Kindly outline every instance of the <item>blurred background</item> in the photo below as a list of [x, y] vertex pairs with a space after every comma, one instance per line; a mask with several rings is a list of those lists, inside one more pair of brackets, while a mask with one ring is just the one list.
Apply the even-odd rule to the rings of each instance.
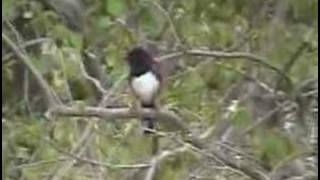
[[[318, 141], [318, 0], [129, 0], [2, 0], [2, 179], [10, 180], [64, 179], [69, 180], [105, 179], [116, 180], [120, 179], [197, 180], [244, 180], [248, 179], [297, 180], [318, 179], [317, 145]], [[159, 156], [150, 154], [151, 140], [142, 136], [139, 122], [135, 119], [105, 120], [104, 118], [63, 116], [48, 112], [56, 104], [81, 108], [92, 106], [103, 108], [129, 107], [133, 99], [128, 92], [126, 77], [128, 70], [124, 60], [127, 51], [136, 46], [144, 46], [156, 57], [160, 58], [166, 75], [165, 87], [160, 100], [161, 106], [179, 114], [194, 136], [200, 138], [206, 146], [192, 147], [186, 146], [185, 136], [176, 129], [163, 125], [160, 129], [165, 135], [159, 141]], [[157, 166], [155, 173], [150, 171], [149, 162], [156, 162]], [[163, 155], [164, 151], [172, 154]]]

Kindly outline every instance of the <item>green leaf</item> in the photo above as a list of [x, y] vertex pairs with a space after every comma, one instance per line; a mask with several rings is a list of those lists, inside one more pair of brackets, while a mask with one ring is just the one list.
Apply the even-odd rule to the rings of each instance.
[[121, 0], [105, 0], [107, 1], [106, 6], [107, 4], [106, 10], [107, 8], [108, 12], [112, 13], [114, 15], [118, 15], [122, 13], [123, 12], [124, 12], [125, 7], [123, 1]]
[[71, 33], [68, 37], [68, 41], [70, 46], [75, 48], [79, 50], [80, 50], [82, 46], [82, 37], [79, 35], [75, 33]]
[[276, 130], [268, 130], [270, 131], [263, 130], [259, 130], [252, 138], [256, 153], [261, 159], [270, 165], [274, 164], [280, 161], [288, 156], [294, 152], [294, 145], [292, 141], [286, 136], [283, 133]]
[[232, 121], [234, 125], [239, 126], [240, 126], [244, 127], [249, 125], [251, 121], [250, 120], [250, 115], [246, 108], [238, 105], [237, 106], [233, 112], [231, 114], [231, 121]]
[[110, 19], [109, 21], [108, 17], [104, 16], [103, 17], [99, 17], [97, 20], [97, 27], [101, 29], [105, 29], [109, 27], [111, 24]]
[[10, 11], [12, 11], [11, 4], [12, 1], [10, 0], [2, 0], [2, 16], [5, 17], [9, 15]]

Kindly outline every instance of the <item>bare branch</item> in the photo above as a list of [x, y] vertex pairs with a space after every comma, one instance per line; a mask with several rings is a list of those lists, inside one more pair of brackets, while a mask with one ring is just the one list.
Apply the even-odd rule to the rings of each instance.
[[183, 146], [170, 151], [163, 151], [158, 155], [151, 159], [150, 163], [150, 167], [145, 176], [144, 180], [153, 180], [155, 175], [156, 170], [159, 166], [162, 161], [166, 158], [170, 156], [173, 156], [179, 153], [184, 152], [188, 149], [188, 145], [185, 145]]
[[48, 102], [49, 107], [53, 107], [59, 104], [61, 104], [61, 102], [57, 95], [55, 93], [49, 86], [40, 73], [33, 65], [31, 62], [31, 59], [24, 53], [23, 52], [20, 47], [13, 42], [8, 36], [3, 33], [2, 34], [2, 38], [8, 45], [13, 52], [18, 58], [27, 68], [35, 77], [39, 84]]
[[122, 83], [126, 80], [127, 76], [125, 73], [124, 75], [123, 75], [115, 82], [111, 88], [109, 88], [107, 94], [105, 94], [101, 101], [100, 101], [98, 106], [100, 107], [104, 107], [110, 102], [108, 102], [110, 98], [111, 97], [113, 97], [111, 96], [115, 94], [113, 93], [120, 91], [118, 90], [122, 88], [124, 83]]
[[[172, 112], [165, 110], [153, 111], [146, 109], [142, 109], [140, 113], [135, 112], [128, 108], [107, 108], [85, 107], [81, 108], [67, 107], [60, 106], [60, 107], [55, 108], [52, 112], [58, 115], [71, 116], [98, 117], [105, 119], [122, 119], [135, 118], [139, 117], [138, 113], [139, 114], [156, 116], [159, 120], [163, 121], [167, 121], [178, 126], [181, 130], [189, 131], [188, 127], [183, 123], [181, 118]], [[150, 167], [145, 178], [147, 180], [151, 180], [154, 176], [155, 171], [161, 161], [165, 158], [172, 155], [189, 150], [199, 153], [214, 160], [222, 163], [237, 172], [241, 172], [245, 174], [254, 179], [265, 180], [267, 179], [263, 173], [244, 164], [239, 164], [228, 158], [220, 151], [216, 150], [210, 153], [204, 152], [203, 148], [205, 147], [205, 144], [197, 137], [190, 137], [192, 138], [186, 141], [179, 140], [178, 142], [183, 146], [170, 151], [165, 151], [154, 157], [150, 162]], [[161, 136], [166, 136], [162, 132]], [[205, 135], [200, 135], [199, 137], [203, 137]]]
[[26, 168], [30, 168], [38, 166], [42, 166], [48, 164], [58, 163], [59, 162], [66, 161], [69, 159], [67, 158], [58, 158], [54, 160], [43, 160], [35, 162], [27, 163], [22, 164], [14, 167], [12, 168], [11, 169], [11, 170], [20, 169]]
[[93, 84], [94, 84], [94, 85], [99, 92], [103, 95], [107, 94], [107, 92], [102, 86], [99, 80], [96, 79], [90, 76], [85, 69], [84, 65], [82, 61], [80, 61], [80, 68], [83, 75], [87, 80]]
[[175, 142], [176, 142], [181, 145], [181, 146], [172, 150], [169, 150], [163, 151], [158, 155], [154, 156], [150, 161], [150, 167], [146, 174], [145, 178], [143, 179], [147, 180], [151, 180], [154, 178], [156, 170], [164, 159], [170, 156], [174, 156], [180, 153], [191, 151], [192, 152], [198, 153], [201, 155], [220, 163], [226, 167], [226, 169], [230, 170], [235, 173], [247, 176], [253, 178], [251, 179], [264, 180], [269, 180], [269, 179], [265, 172], [264, 173], [262, 168], [261, 170], [257, 167], [254, 168], [247, 164], [242, 163], [238, 163], [233, 159], [224, 155], [220, 150], [216, 149], [208, 153], [205, 149], [197, 147], [188, 142], [182, 140], [182, 139], [175, 137], [177, 136], [172, 136], [163, 132], [156, 132], [156, 134], [162, 137], [167, 137]]
[[[174, 149], [170, 151], [164, 151], [152, 158], [150, 162], [150, 168], [147, 172], [144, 180], [152, 180], [154, 176], [156, 169], [164, 158], [189, 150], [199, 153], [205, 156], [221, 163], [227, 166], [232, 170], [236, 172], [245, 174], [253, 179], [264, 180], [268, 179], [265, 174], [255, 168], [254, 169], [245, 164], [239, 164], [235, 162], [231, 159], [226, 157], [221, 151], [215, 150], [210, 153], [204, 151], [205, 144], [197, 137], [191, 137], [191, 139], [184, 141], [181, 140], [175, 141], [182, 145], [181, 147]], [[140, 113], [135, 112], [128, 108], [107, 108], [87, 107], [79, 108], [59, 106], [51, 111], [57, 115], [70, 116], [99, 117], [105, 119], [122, 119], [135, 118], [139, 117], [138, 113], [145, 115], [151, 115], [162, 121], [167, 121], [171, 123], [176, 125], [181, 129], [189, 132], [188, 127], [183, 123], [181, 118], [172, 112], [165, 110], [154, 111], [147, 109], [142, 109]], [[163, 133], [160, 133], [161, 136], [167, 136]], [[198, 137], [202, 137], [205, 135], [201, 135]]]
[[[290, 57], [283, 66], [282, 71], [283, 73], [284, 71], [287, 75], [289, 73], [294, 64], [299, 58], [305, 50], [306, 49], [309, 47], [309, 43], [304, 41], [303, 41], [296, 50]], [[275, 80], [275, 88], [278, 89], [283, 79], [283, 76], [281, 76], [276, 79]]]
[[78, 161], [90, 164], [96, 166], [101, 166], [114, 169], [132, 169], [147, 168], [151, 166], [148, 164], [114, 164], [103, 162], [97, 161], [92, 159], [84, 158], [79, 155], [68, 152], [61, 149], [55, 144], [47, 140], [46, 140], [55, 150], [76, 160], [77, 161]]
[[158, 58], [159, 61], [163, 61], [168, 59], [177, 58], [186, 55], [193, 56], [212, 57], [218, 58], [235, 59], [243, 59], [263, 65], [263, 66], [276, 72], [282, 77], [286, 80], [289, 85], [292, 86], [292, 83], [289, 77], [286, 76], [281, 70], [276, 67], [272, 65], [267, 63], [268, 62], [266, 58], [258, 56], [254, 54], [243, 52], [233, 52], [213, 51], [208, 51], [202, 50], [193, 49], [189, 50], [177, 52], [163, 56]]
[[[28, 41], [22, 44], [21, 47], [22, 48], [24, 49], [29, 47], [32, 46], [48, 41], [52, 41], [51, 40], [50, 38], [43, 37], [45, 38], [39, 38]], [[4, 64], [8, 63], [14, 54], [11, 52], [9, 53], [8, 53], [4, 55], [3, 54], [2, 63]]]
[[[182, 45], [182, 42], [180, 38], [179, 37], [174, 24], [172, 19], [171, 18], [169, 14], [161, 5], [154, 1], [150, 1], [151, 4], [157, 8], [165, 17], [170, 25], [171, 29], [175, 39], [179, 44], [180, 45]], [[145, 1], [148, 2], [149, 2], [149, 1]]]
[[279, 105], [278, 105], [273, 109], [267, 113], [267, 114], [260, 118], [256, 121], [250, 126], [246, 128], [243, 132], [244, 135], [250, 132], [263, 123], [268, 120], [272, 116], [276, 113], [281, 109], [288, 105], [291, 102], [286, 101], [285, 102]]
[[124, 107], [125, 108], [110, 108], [88, 107], [79, 108], [75, 107], [59, 106], [55, 108], [51, 110], [51, 112], [57, 115], [64, 116], [72, 116], [93, 117], [97, 117], [102, 118], [108, 120], [120, 119], [140, 118], [139, 114], [142, 115], [151, 115], [162, 121], [169, 123], [173, 126], [184, 131], [189, 132], [188, 126], [186, 125], [180, 117], [171, 111], [164, 109], [158, 110], [160, 111], [155, 111], [148, 109], [142, 109], [141, 112], [134, 112], [132, 109]]
[[103, 166], [108, 168], [117, 169], [132, 169], [147, 168], [151, 166], [148, 164], [114, 164], [103, 162], [97, 161], [92, 159], [84, 158], [81, 157], [70, 153], [65, 152], [65, 154], [66, 154], [71, 157], [79, 161], [91, 164], [92, 165], [99, 166]]

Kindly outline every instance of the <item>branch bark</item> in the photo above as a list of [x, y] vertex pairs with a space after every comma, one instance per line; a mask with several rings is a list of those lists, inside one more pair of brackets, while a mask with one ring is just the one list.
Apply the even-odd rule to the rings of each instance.
[[89, 107], [82, 107], [84, 108], [62, 106], [58, 106], [52, 109], [51, 108], [51, 113], [61, 116], [69, 116], [92, 117], [98, 117], [107, 120], [119, 120], [124, 119], [139, 118], [141, 114], [142, 115], [150, 115], [155, 117], [161, 121], [159, 122], [163, 121], [170, 124], [178, 129], [179, 129], [185, 132], [189, 132], [189, 128], [188, 127], [179, 116], [172, 112], [168, 110], [164, 109], [162, 109], [158, 111], [154, 111], [147, 109], [142, 109], [141, 112], [136, 112], [131, 109], [126, 107], [120, 108], [111, 108]]

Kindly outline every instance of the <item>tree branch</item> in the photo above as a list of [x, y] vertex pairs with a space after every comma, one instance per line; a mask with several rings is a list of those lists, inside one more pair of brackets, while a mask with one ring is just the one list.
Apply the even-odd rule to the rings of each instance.
[[[286, 72], [284, 73], [289, 74], [290, 71], [294, 64], [299, 58], [302, 55], [303, 51], [309, 47], [309, 43], [304, 41], [305, 42], [302, 42], [296, 50], [285, 63], [283, 66], [282, 71], [282, 72]], [[283, 76], [279, 76], [276, 80], [275, 78], [275, 89], [279, 89], [279, 87], [283, 79]]]
[[[141, 115], [150, 115], [154, 116], [161, 121], [166, 121], [177, 127], [182, 130], [190, 132], [188, 126], [184, 124], [182, 120], [179, 116], [172, 112], [168, 110], [162, 109], [158, 111], [154, 111], [147, 109], [142, 109], [141, 112], [135, 112], [128, 108], [108, 108], [86, 107], [81, 108], [60, 106], [52, 110], [52, 113], [62, 116], [74, 116], [93, 117], [97, 117], [109, 120], [114, 119], [122, 119], [137, 118]], [[205, 145], [202, 138], [195, 137], [191, 137], [191, 139], [185, 141], [181, 140], [176, 141], [183, 146], [177, 148], [170, 151], [164, 151], [157, 155], [153, 157], [150, 161], [150, 166], [145, 177], [145, 180], [149, 180], [153, 179], [156, 169], [161, 161], [167, 157], [189, 150], [199, 153], [216, 161], [218, 161], [236, 171], [240, 171], [254, 179], [263, 180], [267, 179], [262, 172], [257, 171], [257, 169], [251, 167], [244, 164], [239, 164], [228, 158], [220, 151], [216, 150], [210, 153], [204, 152]], [[167, 135], [162, 133], [161, 136], [165, 136]], [[198, 136], [202, 137], [203, 135]]]
[[184, 145], [184, 146], [179, 147], [170, 151], [163, 151], [158, 155], [152, 158], [150, 162], [150, 166], [148, 171], [147, 172], [145, 177], [144, 180], [153, 180], [156, 172], [156, 170], [159, 166], [162, 161], [163, 160], [168, 157], [171, 156], [173, 156], [179, 153], [184, 152], [188, 149], [188, 145]]
[[38, 70], [35, 68], [31, 62], [31, 60], [26, 54], [22, 52], [21, 48], [12, 41], [8, 36], [3, 33], [2, 34], [2, 39], [7, 43], [9, 47], [18, 58], [27, 68], [35, 77], [39, 84], [48, 102], [49, 108], [52, 107], [57, 106], [55, 105], [61, 104], [61, 102], [57, 95], [55, 93], [49, 86]]
[[212, 57], [219, 58], [236, 59], [240, 58], [241, 59], [245, 59], [252, 62], [257, 63], [265, 67], [274, 71], [279, 74], [282, 78], [286, 80], [290, 87], [291, 85], [292, 87], [292, 83], [289, 77], [286, 76], [285, 73], [276, 67], [272, 65], [267, 63], [267, 59], [263, 57], [258, 56], [254, 54], [243, 52], [233, 52], [213, 51], [207, 51], [203, 50], [191, 49], [192, 50], [181, 51], [166, 55], [158, 58], [159, 61], [163, 61], [168, 59], [177, 58], [187, 55], [188, 56], [193, 56]]
[[[54, 143], [53, 143], [50, 141], [46, 140], [56, 151], [72, 158], [77, 161], [87, 163], [96, 166], [101, 166], [114, 169], [132, 169], [147, 168], [151, 166], [148, 164], [112, 164], [110, 163], [97, 161], [93, 159], [90, 159], [82, 157], [79, 155], [65, 151], [60, 148]], [[64, 157], [63, 159], [65, 159]]]
[[154, 116], [158, 119], [162, 121], [166, 122], [175, 127], [183, 131], [188, 132], [189, 132], [189, 128], [188, 127], [183, 121], [180, 117], [171, 111], [164, 109], [158, 110], [160, 111], [155, 111], [147, 109], [142, 109], [141, 112], [136, 112], [131, 109], [126, 107], [120, 108], [111, 108], [89, 107], [84, 107], [82, 108], [62, 106], [59, 106], [51, 110], [51, 113], [62, 116], [70, 116], [93, 117], [97, 117], [102, 118], [107, 120], [122, 119], [139, 118], [141, 114], [142, 115], [149, 115]]
[[227, 156], [222, 152], [218, 149], [214, 149], [209, 152], [204, 149], [205, 144], [200, 148], [195, 146], [188, 142], [184, 141], [176, 136], [172, 136], [163, 132], [154, 132], [158, 135], [162, 137], [167, 137], [177, 143], [182, 146], [180, 146], [174, 149], [170, 150], [166, 150], [155, 156], [150, 160], [150, 166], [145, 176], [144, 180], [153, 180], [157, 169], [160, 165], [162, 161], [166, 158], [177, 155], [177, 154], [185, 152], [194, 152], [220, 163], [226, 167], [230, 170], [238, 174], [244, 175], [257, 180], [270, 180], [266, 174], [263, 169], [259, 169], [259, 167], [254, 167], [254, 168], [250, 165], [245, 163], [241, 163], [235, 162], [235, 159]]
[[[42, 37], [44, 38], [39, 38], [28, 41], [21, 45], [21, 48], [25, 49], [31, 46], [37, 45], [44, 42], [48, 41], [52, 41], [51, 40], [50, 38]], [[4, 55], [3, 56], [2, 60], [2, 64], [4, 64], [8, 63], [14, 54], [11, 52], [8, 53]]]

